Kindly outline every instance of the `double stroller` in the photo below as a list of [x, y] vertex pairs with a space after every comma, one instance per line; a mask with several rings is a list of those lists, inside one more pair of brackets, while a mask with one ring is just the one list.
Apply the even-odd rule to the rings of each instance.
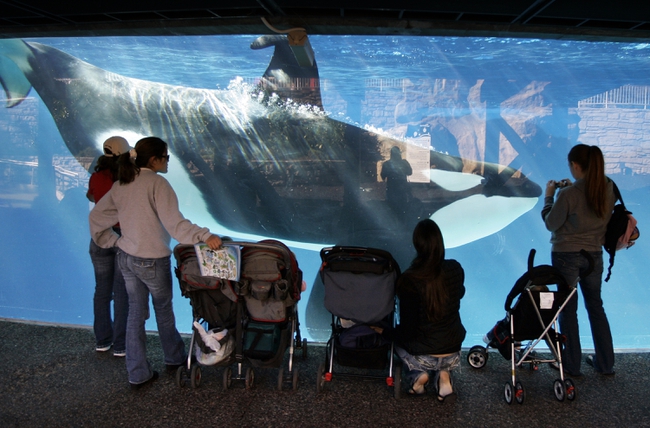
[[[529, 254], [527, 272], [518, 279], [505, 300], [506, 317], [495, 325], [485, 336], [486, 347], [480, 345], [472, 346], [466, 359], [471, 367], [478, 369], [484, 368], [488, 360], [487, 347], [495, 348], [507, 360], [511, 360], [511, 380], [504, 385], [504, 398], [509, 405], [514, 401], [522, 405], [525, 399], [525, 391], [521, 382], [517, 380], [516, 369], [528, 364], [530, 370], [537, 370], [540, 364], [549, 363], [559, 370], [559, 378], [554, 381], [553, 388], [557, 401], [574, 400], [576, 396], [576, 389], [573, 380], [565, 377], [562, 362], [562, 347], [563, 337], [558, 331], [558, 317], [568, 302], [576, 292], [580, 276], [570, 285], [559, 270], [549, 265], [533, 266], [535, 252], [534, 248]], [[534, 349], [543, 339], [551, 352], [551, 358], [541, 358]], [[585, 276], [589, 274], [593, 268], [593, 258], [584, 250], [580, 253], [589, 260], [589, 267]], [[528, 341], [527, 345], [522, 346], [523, 341]], [[517, 301], [512, 305], [516, 297]]]
[[[390, 253], [379, 249], [356, 247], [335, 246], [321, 249], [320, 256], [322, 261], [320, 273], [324, 288], [324, 306], [332, 315], [331, 332], [326, 349], [325, 361], [318, 366], [316, 386], [319, 394], [336, 376], [345, 377], [356, 377], [385, 380], [386, 384], [393, 388], [394, 398], [400, 397], [401, 370], [396, 369], [394, 358], [394, 345], [372, 330], [370, 326], [390, 327], [396, 325], [395, 294], [396, 281], [400, 274], [399, 266]], [[385, 370], [388, 366], [388, 375], [372, 374]], [[338, 370], [335, 364], [340, 366], [352, 369]]]
[[[194, 245], [177, 245], [173, 251], [177, 264], [175, 271], [183, 296], [190, 300], [193, 315], [192, 332], [187, 361], [176, 373], [177, 386], [185, 387], [188, 377], [191, 387], [196, 388], [201, 384], [203, 366], [223, 367], [223, 390], [230, 388], [233, 379], [245, 381], [246, 390], [254, 386], [254, 368], [278, 368], [278, 390], [288, 381], [296, 390], [298, 383], [298, 370], [294, 366], [294, 351], [296, 347], [302, 348], [303, 359], [307, 356], [306, 340], [301, 340], [297, 306], [302, 290], [302, 275], [294, 254], [281, 241], [265, 240], [257, 243], [239, 242], [228, 242], [227, 245], [238, 248], [240, 272], [237, 281], [202, 275]], [[286, 375], [282, 366], [287, 349], [289, 349], [288, 371]], [[237, 372], [233, 375], [232, 364], [237, 364]], [[243, 374], [243, 363], [249, 365]]]

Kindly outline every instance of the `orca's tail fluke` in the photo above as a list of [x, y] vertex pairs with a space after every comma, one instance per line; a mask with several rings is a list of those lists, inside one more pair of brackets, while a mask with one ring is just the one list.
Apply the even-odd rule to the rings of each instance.
[[28, 58], [31, 53], [28, 47], [23, 41], [16, 39], [10, 39], [6, 40], [0, 40], [0, 82], [5, 92], [7, 99], [6, 107], [10, 108], [15, 106], [25, 99], [31, 88], [31, 84], [27, 79], [24, 72], [20, 66], [29, 67]]

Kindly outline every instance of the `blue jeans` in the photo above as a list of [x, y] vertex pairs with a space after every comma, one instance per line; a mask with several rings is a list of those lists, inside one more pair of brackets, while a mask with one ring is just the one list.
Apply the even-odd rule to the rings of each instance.
[[[578, 252], [552, 252], [551, 257], [553, 266], [561, 272], [569, 284], [574, 284], [576, 280], [580, 275], [580, 287], [589, 319], [595, 351], [594, 364], [595, 370], [602, 373], [612, 373], [615, 360], [610, 326], [602, 302], [601, 293], [603, 266], [602, 252], [592, 252], [588, 253], [594, 258], [594, 269], [588, 276], [583, 278], [584, 273], [588, 266], [588, 261]], [[576, 292], [559, 316], [560, 331], [566, 336], [566, 341], [563, 354], [563, 364], [566, 371], [573, 376], [580, 373], [582, 356], [577, 313], [578, 300]]]
[[[95, 290], [93, 299], [94, 315], [94, 331], [97, 347], [101, 347], [113, 345], [114, 351], [124, 351], [126, 347], [125, 341], [128, 310], [128, 298], [123, 277], [116, 261], [117, 248], [104, 249], [98, 246], [91, 240], [89, 250], [94, 269], [95, 281]], [[113, 319], [111, 315], [111, 301], [113, 301]]]
[[444, 357], [436, 357], [432, 355], [412, 355], [399, 346], [395, 346], [395, 351], [402, 361], [404, 365], [405, 379], [410, 388], [423, 373], [435, 372], [434, 384], [437, 388], [438, 384], [439, 372], [444, 371], [450, 372], [460, 367], [460, 351]]
[[185, 345], [177, 329], [172, 304], [173, 295], [170, 257], [152, 259], [135, 257], [127, 254], [122, 251], [118, 251], [118, 262], [124, 276], [129, 299], [129, 311], [126, 336], [126, 365], [130, 383], [137, 384], [145, 382], [151, 378], [153, 374], [146, 356], [146, 339], [145, 322], [149, 317], [149, 295], [151, 295], [160, 339], [163, 351], [165, 365], [180, 365], [186, 360]]

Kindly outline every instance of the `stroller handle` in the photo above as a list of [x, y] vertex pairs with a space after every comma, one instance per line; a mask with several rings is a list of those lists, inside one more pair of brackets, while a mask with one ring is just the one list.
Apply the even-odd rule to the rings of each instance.
[[[506, 312], [510, 312], [513, 308], [511, 306], [515, 298], [523, 292], [526, 286], [530, 285], [532, 278], [544, 279], [549, 281], [554, 280], [561, 280], [557, 277], [562, 277], [562, 280], [566, 282], [566, 278], [555, 268], [549, 265], [534, 266], [534, 258], [536, 253], [536, 249], [531, 249], [528, 259], [528, 269], [526, 273], [519, 278], [508, 295], [504, 305]], [[583, 249], [579, 252], [589, 263], [587, 268], [582, 274], [583, 278], [587, 276], [593, 271], [594, 265], [594, 259], [588, 252]], [[580, 280], [581, 276], [578, 276], [573, 285], [567, 284], [570, 288], [575, 288]], [[559, 282], [546, 282], [545, 284], [557, 283], [559, 287]]]
[[534, 257], [535, 259], [536, 250], [535, 249], [531, 249], [528, 259], [528, 270], [529, 272], [533, 269], [534, 265]]

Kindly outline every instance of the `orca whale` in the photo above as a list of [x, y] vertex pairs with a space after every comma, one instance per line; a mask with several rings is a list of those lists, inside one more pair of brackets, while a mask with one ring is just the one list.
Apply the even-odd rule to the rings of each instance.
[[[440, 224], [448, 248], [460, 246], [499, 231], [535, 205], [542, 189], [514, 168], [430, 151], [431, 179], [429, 183], [413, 183], [414, 195], [400, 211], [386, 203], [385, 185], [378, 176], [378, 164], [385, 160], [382, 154], [396, 146], [405, 147], [407, 142], [329, 118], [322, 107], [317, 63], [310, 67], [299, 67], [284, 36], [261, 36], [250, 45], [252, 49], [274, 48], [269, 67], [256, 85], [234, 85], [223, 91], [169, 85], [122, 76], [99, 68], [50, 46], [16, 39], [0, 40], [0, 81], [6, 93], [8, 109], [19, 104], [33, 87], [45, 104], [72, 156], [93, 152], [97, 156], [104, 138], [116, 134], [135, 138], [154, 134], [168, 142], [173, 162], [169, 178], [181, 198], [194, 198], [182, 210], [195, 222], [205, 210], [218, 226], [210, 229], [240, 239], [277, 238], [295, 247], [316, 250], [332, 243], [388, 249], [403, 267], [412, 253], [410, 235], [416, 222], [429, 216]], [[326, 339], [327, 318], [318, 299], [322, 291], [316, 278], [309, 298], [306, 323], [313, 339]], [[175, 168], [182, 169], [181, 177], [174, 182]], [[307, 83], [296, 90], [295, 81]]]
[[[398, 140], [329, 118], [321, 109], [319, 88], [310, 92], [318, 94], [314, 108], [305, 108], [304, 100], [295, 101], [286, 96], [273, 98], [273, 86], [265, 92], [243, 86], [221, 90], [182, 87], [125, 77], [96, 67], [57, 49], [39, 43], [10, 39], [0, 41], [0, 81], [8, 97], [7, 108], [17, 105], [33, 87], [50, 112], [65, 143], [74, 157], [93, 148], [98, 155], [101, 142], [106, 136], [123, 133], [142, 136], [155, 135], [164, 139], [202, 196], [207, 210], [217, 223], [233, 233], [255, 235], [301, 243], [322, 244], [343, 243], [382, 247], [390, 246], [392, 240], [407, 236], [415, 223], [425, 217], [437, 218], [450, 246], [457, 246], [484, 237], [502, 228], [532, 207], [541, 193], [541, 188], [512, 168], [485, 162], [473, 161], [430, 151], [432, 171], [450, 173], [434, 182], [417, 185], [426, 197], [418, 199], [402, 213], [395, 213], [384, 201], [376, 166], [382, 159], [381, 148], [404, 144]], [[250, 46], [255, 49], [274, 47], [274, 53], [263, 79], [318, 78], [317, 64], [306, 68], [297, 66], [284, 36], [262, 36]], [[485, 219], [491, 213], [479, 207], [484, 203], [498, 211], [491, 222]], [[472, 184], [460, 190], [453, 183], [468, 177]], [[467, 228], [480, 217], [480, 226]]]

